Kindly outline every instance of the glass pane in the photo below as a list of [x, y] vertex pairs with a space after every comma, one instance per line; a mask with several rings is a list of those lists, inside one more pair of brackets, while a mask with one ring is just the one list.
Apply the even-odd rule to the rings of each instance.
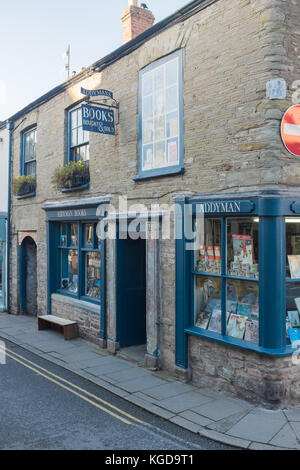
[[60, 246], [68, 247], [67, 234], [67, 224], [62, 224], [60, 227]]
[[77, 110], [76, 110], [72, 112], [71, 113], [71, 127], [72, 129], [76, 128], [78, 124], [76, 123], [78, 122], [77, 119]]
[[167, 137], [177, 137], [178, 135], [178, 113], [176, 112], [174, 113], [168, 114], [166, 117], [167, 133]]
[[85, 225], [85, 245], [89, 245], [87, 246], [93, 245], [93, 225]]
[[89, 150], [89, 145], [86, 145], [85, 148], [85, 161], [89, 161], [90, 157]]
[[153, 164], [153, 145], [146, 145], [144, 146], [143, 147], [143, 170], [147, 170], [152, 168]]
[[25, 164], [25, 175], [29, 175], [35, 177], [36, 175], [36, 163], [34, 160], [33, 162]]
[[296, 278], [300, 278], [300, 218], [286, 218], [286, 257], [287, 255], [286, 264], [286, 277], [295, 279]]
[[80, 107], [77, 111], [78, 127], [82, 127], [82, 112]]
[[286, 306], [286, 334], [287, 338], [292, 344], [296, 340], [300, 340], [300, 282], [294, 282], [292, 283], [287, 283]]
[[161, 66], [154, 70], [154, 90], [160, 90], [164, 88], [164, 66]]
[[178, 144], [178, 140], [177, 138], [167, 142], [167, 149], [168, 159], [168, 163], [173, 165], [179, 163]]
[[153, 142], [154, 132], [153, 124], [153, 120], [148, 120], [143, 122], [143, 144]]
[[156, 115], [163, 114], [165, 110], [164, 101], [164, 92], [162, 91], [158, 92], [154, 95], [154, 115]]
[[178, 106], [178, 90], [177, 86], [173, 86], [173, 87], [167, 89], [166, 92], [166, 112], [177, 110]]
[[254, 278], [259, 278], [258, 259], [258, 218], [236, 218], [227, 220], [227, 272], [229, 275], [236, 276]]
[[158, 168], [162, 167], [166, 165], [165, 150], [165, 141], [161, 142], [159, 142], [154, 145], [154, 159], [153, 168]]
[[70, 228], [71, 236], [71, 246], [78, 246], [78, 225], [76, 224], [71, 224]]
[[160, 140], [165, 139], [165, 117], [163, 116], [159, 116], [161, 117], [155, 118], [154, 123], [154, 140], [156, 141]]
[[227, 286], [226, 310], [227, 328], [227, 335], [233, 337], [246, 340], [247, 341], [258, 344], [259, 338], [259, 291], [258, 282], [254, 282], [241, 280], [235, 280], [227, 279]]
[[100, 299], [100, 281], [101, 277], [100, 270], [100, 253], [91, 252], [86, 254], [86, 295], [92, 298]]
[[153, 112], [153, 99], [152, 95], [143, 98], [143, 119], [145, 119], [152, 118]]
[[83, 134], [84, 136], [82, 127], [79, 127], [78, 130], [78, 137], [77, 144], [79, 145], [83, 143], [84, 141]]
[[151, 72], [147, 73], [143, 76], [143, 96], [145, 96], [151, 94], [153, 90], [153, 84], [152, 86], [153, 80], [153, 73]]
[[71, 146], [76, 146], [77, 144], [77, 129], [73, 129], [75, 130], [72, 130], [71, 139]]
[[195, 257], [195, 270], [202, 272], [209, 272], [217, 274], [221, 274], [221, 219], [213, 218], [204, 218], [196, 221], [195, 230], [197, 234], [197, 239], [199, 242], [199, 248], [196, 246]]
[[167, 87], [173, 84], [176, 84], [178, 80], [178, 59], [176, 59], [171, 61], [166, 64], [166, 87]]
[[221, 334], [221, 279], [217, 278], [201, 276], [197, 276], [195, 279], [195, 297], [194, 295], [195, 303], [195, 326], [201, 328], [216, 332]]
[[78, 293], [78, 254], [76, 250], [61, 250], [61, 258], [62, 274], [61, 287], [62, 289], [72, 293]]

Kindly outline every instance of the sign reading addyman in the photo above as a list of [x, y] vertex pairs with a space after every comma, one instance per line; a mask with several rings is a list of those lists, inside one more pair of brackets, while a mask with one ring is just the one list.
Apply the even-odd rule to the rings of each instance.
[[114, 111], [110, 109], [100, 108], [101, 107], [91, 106], [86, 104], [82, 104], [82, 124], [83, 130], [88, 131], [106, 134], [115, 135]]
[[113, 99], [113, 94], [111, 91], [103, 89], [89, 90], [82, 88], [81, 89], [81, 93], [87, 96], [93, 97], [98, 96], [105, 96], [109, 97]]
[[199, 213], [232, 213], [249, 212], [253, 212], [254, 206], [252, 202], [248, 200], [243, 201], [213, 201], [200, 203], [196, 205], [197, 211]]

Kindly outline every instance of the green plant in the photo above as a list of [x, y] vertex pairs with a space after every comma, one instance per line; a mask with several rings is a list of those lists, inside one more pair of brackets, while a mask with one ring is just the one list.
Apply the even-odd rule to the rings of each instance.
[[12, 190], [15, 195], [19, 195], [20, 193], [24, 193], [33, 192], [35, 188], [36, 182], [35, 177], [34, 177], [30, 175], [22, 175], [13, 179], [12, 184]]
[[86, 176], [88, 172], [88, 168], [83, 161], [79, 160], [78, 162], [71, 161], [70, 163], [62, 167], [57, 167], [54, 171], [51, 182], [56, 189], [60, 190], [63, 188], [71, 188], [74, 184], [74, 179], [82, 178]]

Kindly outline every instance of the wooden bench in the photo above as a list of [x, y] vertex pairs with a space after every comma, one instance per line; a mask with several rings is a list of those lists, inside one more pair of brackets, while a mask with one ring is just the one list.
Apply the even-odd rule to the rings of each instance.
[[77, 322], [65, 319], [52, 315], [44, 315], [38, 317], [38, 330], [52, 329], [52, 326], [62, 330], [64, 335], [64, 339], [67, 340], [74, 338], [78, 336], [78, 326]]

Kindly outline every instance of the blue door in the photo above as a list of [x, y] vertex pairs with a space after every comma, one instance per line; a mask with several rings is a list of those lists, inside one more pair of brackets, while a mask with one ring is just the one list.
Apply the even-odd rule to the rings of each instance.
[[121, 348], [144, 344], [146, 343], [146, 241], [141, 239], [135, 240], [127, 239], [127, 240], [117, 240], [117, 326], [118, 338]]

